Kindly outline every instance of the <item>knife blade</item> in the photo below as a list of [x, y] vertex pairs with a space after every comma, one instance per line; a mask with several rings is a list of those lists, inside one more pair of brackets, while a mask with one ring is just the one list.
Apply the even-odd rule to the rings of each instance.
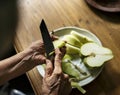
[[[54, 50], [54, 46], [51, 38], [48, 30], [44, 20], [42, 18], [42, 20], [39, 27], [41, 31], [42, 37], [44, 44], [47, 57], [47, 58], [51, 60], [52, 58], [53, 60], [54, 53], [52, 53]], [[51, 53], [53, 54], [50, 54]]]

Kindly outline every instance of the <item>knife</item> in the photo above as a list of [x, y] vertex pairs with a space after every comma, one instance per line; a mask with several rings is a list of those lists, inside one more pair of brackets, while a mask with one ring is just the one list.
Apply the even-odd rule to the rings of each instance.
[[48, 59], [53, 60], [54, 56], [54, 52], [53, 54], [54, 50], [54, 46], [52, 42], [52, 39], [51, 38], [48, 30], [44, 20], [42, 18], [42, 20], [39, 27], [41, 31], [42, 37], [44, 43], [46, 54]]

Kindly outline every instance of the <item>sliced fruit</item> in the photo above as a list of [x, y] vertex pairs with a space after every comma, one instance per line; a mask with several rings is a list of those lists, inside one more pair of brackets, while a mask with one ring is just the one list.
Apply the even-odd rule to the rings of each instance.
[[80, 49], [76, 47], [66, 43], [65, 47], [66, 45], [66, 53], [69, 54], [80, 54]]
[[70, 34], [77, 38], [80, 42], [84, 44], [85, 43], [89, 42], [93, 42], [93, 40], [86, 36], [84, 36], [84, 35], [79, 33], [75, 31], [71, 31], [71, 33]]
[[104, 63], [105, 62], [113, 58], [113, 55], [111, 54], [109, 55], [98, 55], [86, 57], [84, 60], [84, 63], [91, 67], [99, 67], [103, 65]]
[[81, 54], [85, 56], [84, 61], [84, 63], [91, 67], [99, 67], [103, 65], [104, 63], [105, 62], [113, 58], [113, 55], [111, 50], [107, 48], [100, 46], [95, 43], [88, 43], [84, 44], [81, 48]]
[[112, 51], [110, 49], [97, 45], [99, 44], [93, 43], [87, 43], [83, 45], [80, 50], [81, 50], [81, 54], [85, 56], [93, 55], [96, 54], [94, 55], [99, 54], [112, 54]]
[[67, 62], [65, 61], [69, 61], [73, 59], [72, 55], [66, 54], [65, 54], [62, 60], [62, 61]]
[[83, 94], [87, 93], [86, 92], [86, 90], [85, 90], [80, 86], [78, 82], [71, 82], [71, 86], [76, 88]]
[[83, 43], [79, 43], [81, 42], [75, 37], [69, 34], [70, 35], [65, 35], [62, 39], [62, 40], [67, 42], [67, 43], [77, 47], [80, 48], [82, 44]]
[[54, 47], [57, 48], [61, 48], [61, 47], [65, 46], [65, 42], [61, 40], [55, 40], [54, 42], [53, 40]]
[[78, 79], [76, 80], [80, 80], [80, 72], [76, 69], [75, 69], [74, 65], [70, 62], [62, 62], [62, 68], [63, 72], [71, 76], [72, 77]]

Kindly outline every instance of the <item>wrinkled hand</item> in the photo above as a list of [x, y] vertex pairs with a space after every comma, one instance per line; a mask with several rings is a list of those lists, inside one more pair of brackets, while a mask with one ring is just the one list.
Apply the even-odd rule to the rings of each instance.
[[33, 65], [34, 62], [34, 65], [42, 64], [46, 62], [45, 51], [44, 47], [44, 43], [40, 40], [37, 41], [32, 43], [26, 50], [30, 51], [30, 53], [26, 58], [26, 59], [29, 58], [29, 63], [30, 61]]
[[[71, 90], [71, 86], [70, 84], [68, 75], [63, 73], [62, 70], [61, 65], [62, 59], [65, 53], [65, 49], [64, 47], [60, 49], [56, 49], [55, 52], [55, 56], [54, 63], [52, 63], [51, 61], [47, 59], [46, 62], [46, 66], [45, 77], [43, 79], [42, 91], [42, 95], [69, 95], [69, 94]], [[54, 64], [54, 68], [53, 69], [53, 64]]]
[[[44, 64], [46, 62], [45, 51], [44, 44], [42, 40], [37, 40], [39, 41], [34, 42], [25, 50], [23, 51], [28, 51], [29, 52], [25, 58], [22, 60], [28, 60], [29, 62], [30, 64], [30, 62], [35, 64], [32, 64], [35, 66], [40, 64]], [[51, 35], [51, 39], [54, 40], [58, 39], [59, 38], [53, 35]]]

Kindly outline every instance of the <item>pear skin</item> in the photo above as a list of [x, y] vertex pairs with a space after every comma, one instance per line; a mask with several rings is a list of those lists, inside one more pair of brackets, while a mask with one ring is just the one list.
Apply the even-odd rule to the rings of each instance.
[[54, 43], [53, 44], [55, 48], [60, 48], [64, 46], [65, 46], [65, 42], [61, 40], [56, 40], [52, 42]]
[[77, 38], [80, 42], [84, 44], [88, 42], [92, 42], [94, 41], [90, 38], [84, 35], [72, 30], [70, 34]]
[[67, 43], [79, 48], [83, 45], [82, 44], [78, 39], [73, 36], [69, 34], [67, 35], [66, 35], [61, 39], [66, 42], [67, 42]]

